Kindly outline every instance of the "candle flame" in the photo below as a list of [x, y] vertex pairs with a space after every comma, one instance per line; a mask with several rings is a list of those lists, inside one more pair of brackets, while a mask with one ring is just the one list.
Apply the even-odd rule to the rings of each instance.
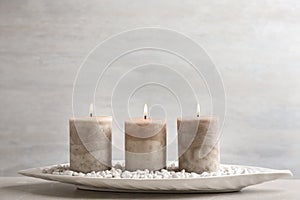
[[144, 119], [147, 119], [148, 113], [148, 107], [146, 103], [144, 106]]
[[197, 117], [200, 117], [200, 106], [201, 105], [197, 104], [197, 110], [196, 114], [197, 112]]
[[93, 103], [90, 104], [89, 113], [90, 117], [94, 116], [93, 115], [93, 112], [94, 108], [93, 107]]

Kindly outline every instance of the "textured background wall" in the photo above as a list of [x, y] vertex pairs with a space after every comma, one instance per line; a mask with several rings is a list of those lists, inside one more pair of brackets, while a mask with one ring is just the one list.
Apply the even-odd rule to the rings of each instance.
[[[86, 1], [64, 0], [58, 1], [18, 0], [0, 0], [0, 176], [15, 176], [17, 170], [30, 167], [59, 163], [68, 161], [68, 119], [72, 113], [71, 102], [73, 82], [79, 65], [88, 52], [97, 44], [108, 37], [121, 31], [138, 27], [151, 26], [165, 27], [185, 33], [204, 47], [220, 70], [224, 81], [227, 97], [227, 116], [222, 138], [222, 162], [229, 163], [255, 165], [278, 168], [290, 168], [299, 179], [300, 175], [300, 132], [300, 81], [299, 77], [300, 37], [300, 3], [296, 0], [264, 0], [242, 1], [238, 0], [198, 1], [126, 1]], [[116, 152], [114, 158], [123, 158]]]

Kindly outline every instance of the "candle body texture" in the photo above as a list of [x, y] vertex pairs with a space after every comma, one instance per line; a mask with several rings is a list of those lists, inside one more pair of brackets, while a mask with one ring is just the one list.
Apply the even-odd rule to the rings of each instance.
[[215, 117], [198, 117], [196, 118], [177, 118], [178, 138], [178, 145], [179, 167], [180, 170], [184, 169], [189, 172], [195, 172], [197, 173], [218, 171], [220, 164], [220, 149], [219, 145], [218, 124], [218, 119]]
[[125, 121], [125, 169], [131, 171], [140, 169], [159, 170], [166, 167], [166, 124], [164, 120], [140, 119], [131, 119]]
[[92, 117], [72, 118], [69, 120], [70, 132], [70, 169], [75, 171], [84, 172], [99, 171], [106, 170], [111, 168], [112, 151], [111, 138], [111, 134], [112, 118], [108, 116], [103, 117]]

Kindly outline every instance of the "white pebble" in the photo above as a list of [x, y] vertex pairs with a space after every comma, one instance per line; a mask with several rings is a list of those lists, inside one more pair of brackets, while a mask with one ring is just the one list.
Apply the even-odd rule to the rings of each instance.
[[184, 175], [180, 172], [176, 172], [176, 173], [179, 179], [180, 178], [184, 178]]
[[179, 178], [179, 177], [175, 172], [173, 175], [172, 173], [172, 178]]
[[74, 176], [78, 176], [80, 174], [78, 172], [74, 172], [73, 175]]
[[120, 178], [122, 177], [118, 174], [119, 175], [114, 175], [113, 178]]
[[161, 177], [165, 179], [171, 178], [171, 176], [167, 174], [165, 174]]
[[153, 177], [153, 175], [152, 174], [148, 174], [147, 177], [147, 178], [152, 179]]
[[86, 175], [85, 174], [81, 172], [79, 172], [78, 176], [82, 177]]
[[110, 174], [108, 174], [104, 177], [107, 178], [111, 178], [114, 177]]
[[64, 174], [62, 175], [67, 175], [72, 176], [73, 175], [73, 171], [68, 170], [61, 172]]
[[141, 178], [145, 178], [145, 176], [146, 175], [142, 174], [138, 177]]
[[112, 176], [117, 178], [120, 177], [120, 174], [116, 172], [111, 174], [113, 175]]
[[136, 179], [139, 178], [139, 174], [135, 174], [131, 177]]
[[55, 175], [59, 175], [61, 174], [57, 171], [55, 171], [51, 174]]
[[196, 172], [191, 172], [190, 177], [194, 178], [199, 177], [199, 174], [195, 173]]
[[158, 179], [162, 179], [163, 178], [162, 175], [157, 175], [156, 178]]
[[222, 172], [221, 171], [217, 171], [216, 173], [215, 171], [216, 176], [222, 176]]
[[126, 171], [122, 173], [121, 176], [123, 178], [131, 178], [132, 174], [128, 171]]
[[190, 173], [185, 173], [183, 174], [185, 178], [189, 178], [190, 177]]
[[209, 173], [208, 172], [204, 172], [200, 175], [204, 177], [210, 176], [209, 175]]
[[101, 171], [100, 174], [101, 176], [105, 177], [106, 173], [103, 171]]
[[90, 173], [88, 173], [85, 175], [90, 177], [92, 174]]

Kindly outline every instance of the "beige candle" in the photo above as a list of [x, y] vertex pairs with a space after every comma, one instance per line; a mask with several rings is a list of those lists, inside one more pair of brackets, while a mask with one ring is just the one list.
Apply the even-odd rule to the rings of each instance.
[[209, 172], [217, 171], [219, 169], [220, 161], [220, 155], [218, 131], [218, 119], [215, 117], [200, 117], [200, 107], [198, 106], [197, 117], [191, 118], [177, 118], [178, 134], [178, 143], [179, 165], [180, 170], [184, 169], [189, 172], [194, 172], [201, 173], [206, 171]]
[[144, 110], [144, 118], [138, 118], [130, 119], [125, 121], [125, 169], [131, 171], [141, 169], [158, 170], [166, 167], [166, 125], [165, 120], [159, 120], [149, 119], [147, 115], [147, 105], [145, 105]]
[[112, 118], [109, 116], [102, 116], [96, 117], [92, 116], [92, 110], [90, 110], [90, 117], [72, 118], [69, 120], [70, 130], [70, 169], [75, 171], [84, 172], [98, 171], [110, 169], [111, 165], [112, 154], [111, 152], [112, 148], [111, 143], [111, 135]]

